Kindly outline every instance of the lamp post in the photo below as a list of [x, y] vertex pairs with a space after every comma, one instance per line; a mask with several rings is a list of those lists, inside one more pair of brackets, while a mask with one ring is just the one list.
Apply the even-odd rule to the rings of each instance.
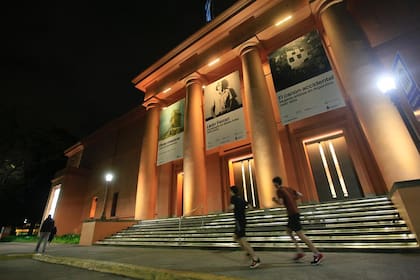
[[112, 182], [113, 178], [113, 174], [111, 173], [107, 173], [105, 176], [105, 182], [106, 180], [105, 188], [105, 192], [103, 205], [103, 209], [101, 217], [101, 220], [106, 220], [106, 206], [108, 193], [109, 185]]

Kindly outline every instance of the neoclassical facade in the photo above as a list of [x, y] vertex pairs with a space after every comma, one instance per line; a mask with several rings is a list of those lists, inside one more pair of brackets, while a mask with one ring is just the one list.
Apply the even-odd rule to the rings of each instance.
[[[138, 220], [208, 214], [227, 211], [229, 204], [229, 185], [238, 185], [247, 200], [258, 208], [274, 208], [272, 178], [280, 175], [285, 183], [304, 193], [303, 204], [387, 194], [391, 197], [414, 232], [420, 233], [420, 213], [416, 202], [420, 197], [419, 114], [420, 104], [419, 88], [420, 72], [416, 67], [420, 62], [416, 49], [420, 40], [420, 23], [415, 12], [420, 7], [412, 1], [377, 1], [239, 0], [235, 4], [133, 79], [134, 86], [146, 94], [142, 106], [107, 125], [66, 151], [69, 160], [68, 167], [56, 175], [45, 215], [53, 211], [59, 228], [87, 236], [86, 244]], [[378, 78], [386, 72], [397, 76], [396, 88], [384, 94], [377, 85]], [[105, 181], [103, 175], [109, 171], [115, 175], [112, 181]]]

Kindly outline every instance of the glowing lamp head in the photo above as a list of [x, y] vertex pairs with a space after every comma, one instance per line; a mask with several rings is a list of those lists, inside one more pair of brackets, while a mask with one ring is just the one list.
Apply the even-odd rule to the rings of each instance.
[[105, 179], [107, 182], [111, 182], [113, 179], [113, 174], [112, 173], [108, 173], [105, 175]]
[[392, 90], [396, 89], [395, 78], [389, 75], [385, 75], [387, 76], [381, 76], [377, 81], [377, 86], [381, 92], [385, 94]]

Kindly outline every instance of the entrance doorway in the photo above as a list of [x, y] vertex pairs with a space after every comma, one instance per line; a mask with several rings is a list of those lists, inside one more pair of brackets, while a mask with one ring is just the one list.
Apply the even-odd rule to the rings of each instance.
[[345, 138], [342, 131], [337, 132], [337, 133], [315, 139], [305, 140], [304, 144], [316, 186], [318, 195], [320, 201], [326, 201], [347, 199], [354, 198], [358, 198], [363, 196], [359, 180], [355, 171], [353, 163], [349, 155]]
[[253, 158], [244, 158], [246, 159], [231, 160], [230, 163], [231, 168], [230, 169], [231, 175], [233, 175], [233, 179], [234, 183], [239, 189], [242, 194], [244, 199], [254, 208], [259, 208], [259, 203], [257, 186], [255, 176], [255, 171], [254, 162]]
[[172, 210], [174, 215], [177, 217], [179, 217], [183, 216], [183, 191], [184, 173], [182, 172], [178, 172], [176, 175], [176, 179], [175, 198], [175, 204], [174, 202], [175, 209]]

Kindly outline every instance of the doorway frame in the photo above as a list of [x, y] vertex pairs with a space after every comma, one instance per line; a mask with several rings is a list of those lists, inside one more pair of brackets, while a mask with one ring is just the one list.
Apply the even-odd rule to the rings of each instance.
[[293, 159], [295, 163], [298, 187], [305, 196], [301, 199], [306, 202], [319, 202], [319, 199], [314, 178], [308, 156], [307, 155], [304, 142], [312, 138], [319, 138], [341, 130], [347, 145], [349, 156], [352, 162], [357, 176], [359, 180], [364, 197], [380, 195], [386, 194], [386, 187], [378, 166], [375, 160], [366, 140], [363, 136], [361, 128], [358, 127], [358, 123], [353, 117], [348, 108], [344, 107], [324, 114], [319, 115], [288, 125], [287, 129], [290, 136], [290, 146], [294, 154]]

